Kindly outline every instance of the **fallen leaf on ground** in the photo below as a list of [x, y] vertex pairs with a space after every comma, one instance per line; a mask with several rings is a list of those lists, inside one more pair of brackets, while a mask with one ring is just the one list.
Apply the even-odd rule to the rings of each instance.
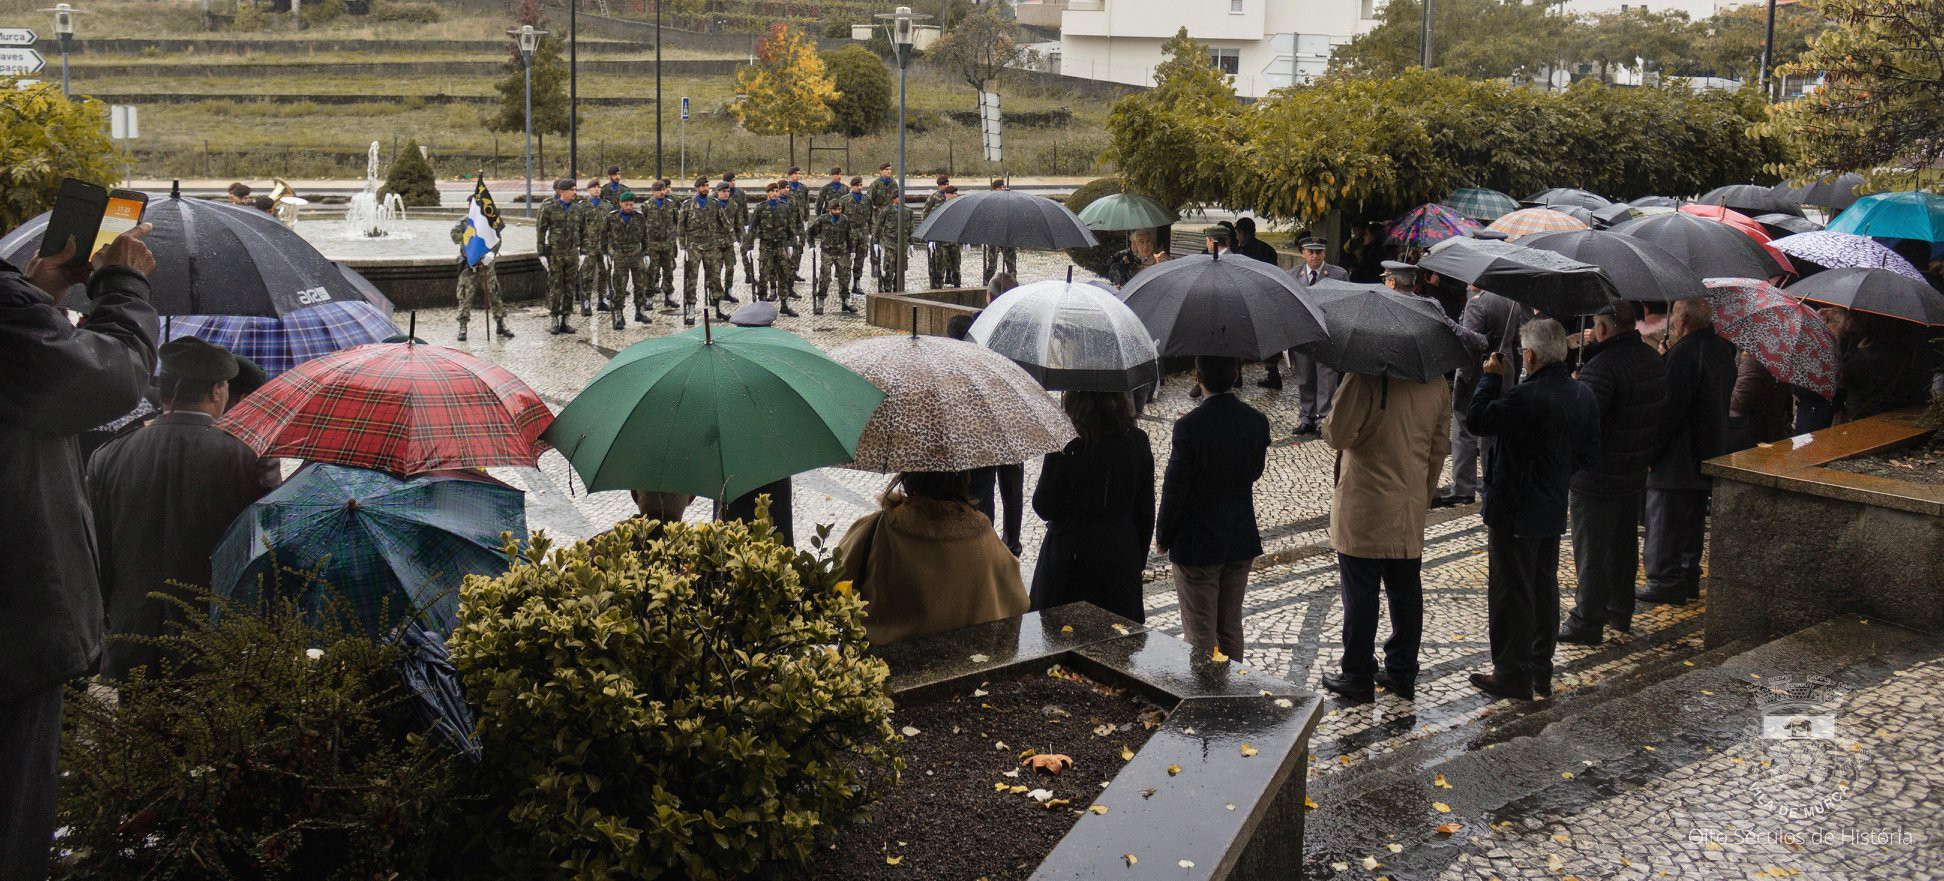
[[989, 692], [984, 689], [980, 688], [978, 689], [974, 689], [970, 696], [975, 698], [984, 697], [989, 695]]
[[1073, 766], [1072, 758], [1062, 754], [1042, 754], [1028, 757], [1023, 764], [1031, 767], [1036, 771], [1048, 773], [1056, 776], [1063, 771]]
[[1441, 773], [1436, 773], [1434, 780], [1434, 786], [1439, 788], [1448, 789], [1453, 788], [1446, 780], [1445, 776]]
[[901, 730], [902, 734], [907, 737], [915, 737], [920, 735], [921, 731], [915, 727], [911, 726], [904, 726]]
[[1293, 702], [1287, 698], [1279, 698], [1274, 701], [1274, 704], [1280, 708], [1289, 708], [1293, 707]]
[[984, 663], [990, 660], [990, 656], [980, 653], [976, 653], [969, 656], [969, 660], [974, 663]]
[[896, 866], [902, 863], [903, 856], [886, 856], [885, 861], [887, 865]]
[[1349, 867], [1347, 862], [1333, 862], [1330, 867], [1335, 871], [1340, 872], [1347, 871], [1348, 867]]
[[1155, 794], [1157, 790], [1152, 788], [1141, 790], [1142, 798], [1150, 798]]
[[1122, 635], [1126, 635], [1131, 631], [1123, 624], [1116, 623], [1111, 625], [1113, 630]]
[[1008, 784], [1002, 782], [998, 782], [994, 784], [996, 792], [1003, 792], [1007, 790]]
[[1007, 787], [1007, 792], [1015, 794], [1024, 793], [1028, 791], [1028, 787], [1021, 785], [1012, 785]]
[[1645, 745], [1644, 748], [1647, 751], [1656, 751], [1656, 747], [1649, 745]]
[[1361, 865], [1368, 871], [1375, 871], [1380, 865], [1377, 858], [1366, 856], [1361, 859]]
[[1051, 799], [1043, 803], [1044, 807], [1049, 810], [1060, 808], [1070, 804], [1070, 800], [1066, 799]]
[[1574, 779], [1575, 775], [1569, 771], [1562, 771], [1561, 776], [1563, 779], [1570, 780]]
[[1306, 795], [1305, 798], [1305, 805], [1306, 809], [1313, 810], [1317, 809], [1320, 806], [1310, 796]]
[[1441, 802], [1435, 802], [1431, 805], [1438, 813], [1450, 813], [1451, 809], [1448, 804]]
[[1193, 868], [1195, 864], [1189, 860], [1184, 859], [1178, 861], [1178, 866], [1182, 868]]
[[1093, 732], [1096, 736], [1105, 737], [1111, 736], [1116, 731], [1115, 726], [1109, 723], [1104, 723], [1093, 728]]
[[1167, 769], [1169, 776], [1175, 776], [1181, 773], [1181, 767], [1176, 764], [1170, 764]]
[[1437, 825], [1434, 830], [1437, 834], [1447, 836], [1452, 835], [1461, 830], [1462, 826], [1458, 823], [1446, 823]]
[[1216, 663], [1227, 663], [1230, 657], [1223, 653], [1218, 647], [1211, 650], [1211, 660]]
[[1043, 803], [1052, 798], [1053, 794], [1050, 790], [1044, 789], [1035, 789], [1026, 793], [1028, 797]]
[[1124, 855], [1123, 859], [1128, 866], [1132, 866], [1138, 863], [1137, 857], [1132, 852]]
[[1131, 761], [1134, 757], [1135, 753], [1130, 747], [1123, 745], [1123, 749], [1121, 755], [1123, 761]]
[[1549, 869], [1556, 872], [1563, 869], [1564, 863], [1563, 859], [1556, 854], [1547, 854], [1547, 864]]
[[1009, 746], [1003, 741], [995, 741], [995, 749], [1002, 750], [1008, 750]]
[[1109, 810], [1107, 806], [1099, 804], [1089, 805], [1088, 811], [1097, 815], [1105, 815]]
[[1564, 833], [1557, 833], [1552, 836], [1552, 840], [1561, 843], [1570, 843], [1571, 839], [1569, 835]]
[[1252, 757], [1258, 754], [1259, 750], [1251, 745], [1244, 742], [1239, 749], [1241, 756], [1246, 757]]
[[1060, 632], [1063, 634], [1069, 634], [1073, 633], [1074, 629], [1071, 625], [1063, 625]]
[[1225, 805], [1226, 810], [1231, 811], [1236, 810], [1236, 805], [1229, 803]]
[[[1018, 755], [1022, 760], [1032, 757], [1038, 754], [1037, 750], [1029, 747], [1028, 749], [1021, 751]], [[1027, 763], [1022, 761], [1022, 765]]]
[[1016, 779], [1020, 776], [1020, 771], [1017, 767], [1013, 769], [1003, 773], [1002, 776]]
[[1385, 845], [1387, 850], [1393, 854], [1401, 853], [1403, 849], [1403, 845], [1396, 843], [1389, 843]]

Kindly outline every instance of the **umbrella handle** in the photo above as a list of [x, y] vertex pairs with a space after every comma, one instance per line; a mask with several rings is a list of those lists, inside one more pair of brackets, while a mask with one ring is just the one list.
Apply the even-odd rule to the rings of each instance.
[[914, 305], [910, 308], [911, 316], [911, 338], [916, 339], [919, 335], [917, 325], [918, 307]]

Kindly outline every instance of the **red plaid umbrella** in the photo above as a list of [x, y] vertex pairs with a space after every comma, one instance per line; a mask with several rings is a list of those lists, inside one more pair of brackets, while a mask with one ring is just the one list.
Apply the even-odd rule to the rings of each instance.
[[1705, 278], [1718, 334], [1755, 358], [1780, 381], [1807, 388], [1827, 398], [1833, 398], [1837, 388], [1837, 342], [1834, 334], [1812, 308], [1766, 281], [1740, 278]]
[[423, 344], [381, 343], [350, 348], [304, 363], [272, 380], [223, 417], [218, 424], [262, 455], [302, 459], [380, 470], [403, 476], [437, 470], [505, 466], [533, 466], [543, 445], [539, 439], [554, 417], [535, 392], [505, 369], [461, 350]]

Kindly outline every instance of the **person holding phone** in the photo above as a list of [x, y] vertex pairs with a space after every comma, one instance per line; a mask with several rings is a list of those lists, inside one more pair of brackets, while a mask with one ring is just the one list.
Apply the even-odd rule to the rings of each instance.
[[[147, 300], [154, 259], [142, 240], [151, 227], [143, 223], [122, 234], [76, 266], [76, 239], [31, 262], [25, 272], [0, 260], [0, 376], [0, 485], [9, 486], [11, 503], [0, 507], [0, 532], [26, 551], [0, 557], [0, 794], [0, 879], [38, 881], [46, 877], [55, 821], [58, 753], [64, 686], [91, 669], [102, 648], [103, 607], [93, 555], [95, 546], [80, 462], [78, 435], [130, 412], [148, 386], [155, 362], [158, 319]], [[77, 327], [58, 304], [73, 285], [85, 283], [94, 308]]]

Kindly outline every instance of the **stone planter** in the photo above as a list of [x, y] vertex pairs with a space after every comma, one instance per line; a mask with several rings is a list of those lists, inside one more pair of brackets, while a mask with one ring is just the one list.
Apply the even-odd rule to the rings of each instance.
[[[1165, 878], [1199, 881], [1287, 879], [1301, 872], [1308, 739], [1321, 713], [1320, 701], [1300, 688], [1237, 663], [1215, 663], [1181, 641], [1086, 604], [1074, 604], [885, 647], [879, 652], [891, 668], [894, 700], [903, 705], [975, 688], [981, 680], [1060, 664], [1102, 682], [1130, 689], [1169, 710], [1169, 717], [1096, 799], [1109, 813], [1082, 816], [1031, 877], [1035, 880]], [[1245, 742], [1257, 752], [1245, 758], [1240, 751]], [[1167, 773], [1170, 765], [1182, 767], [1178, 776]]]
[[917, 334], [946, 336], [946, 326], [951, 318], [960, 315], [975, 316], [986, 306], [986, 291], [983, 287], [914, 291], [903, 294], [871, 293], [866, 295], [865, 316], [870, 326], [911, 333], [915, 325]]
[[1824, 468], [1835, 461], [1916, 444], [1931, 432], [1914, 424], [1918, 409], [1894, 412], [1710, 460], [1702, 468], [1714, 481], [1705, 642], [1711, 647], [1742, 639], [1767, 640], [1842, 613], [1883, 620], [1931, 633], [1944, 632], [1944, 487]]

